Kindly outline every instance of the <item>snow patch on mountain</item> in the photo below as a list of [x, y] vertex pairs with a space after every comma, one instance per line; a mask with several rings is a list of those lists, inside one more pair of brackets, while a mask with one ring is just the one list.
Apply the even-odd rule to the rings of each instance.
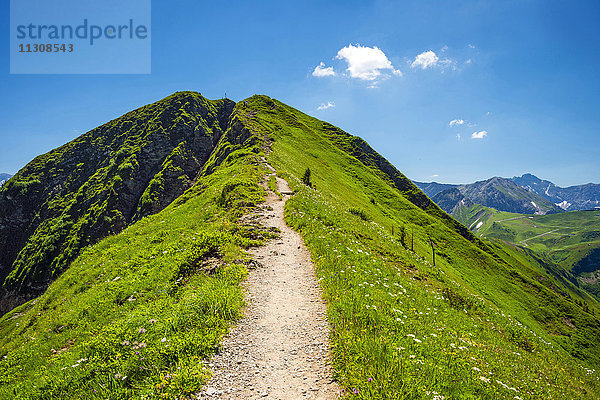
[[561, 208], [561, 209], [566, 210], [571, 206], [571, 203], [570, 203], [565, 200], [559, 203], [555, 203], [555, 205], [556, 205]]

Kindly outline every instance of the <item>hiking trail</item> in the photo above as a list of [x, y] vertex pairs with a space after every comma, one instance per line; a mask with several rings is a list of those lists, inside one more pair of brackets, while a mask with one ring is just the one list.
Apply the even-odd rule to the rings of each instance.
[[[246, 218], [281, 230], [280, 237], [250, 251], [253, 259], [263, 265], [251, 271], [243, 284], [246, 294], [246, 307], [243, 318], [232, 328], [222, 344], [222, 350], [211, 358], [208, 365], [214, 373], [202, 392], [195, 396], [199, 399], [215, 398], [224, 399], [313, 399], [326, 400], [338, 398], [340, 391], [338, 384], [332, 378], [329, 353], [329, 328], [326, 315], [326, 308], [309, 253], [300, 235], [284, 222], [284, 205], [292, 192], [285, 180], [277, 177], [277, 190], [282, 194], [283, 200], [267, 188], [267, 201]], [[266, 164], [268, 168], [274, 171], [270, 165]]]

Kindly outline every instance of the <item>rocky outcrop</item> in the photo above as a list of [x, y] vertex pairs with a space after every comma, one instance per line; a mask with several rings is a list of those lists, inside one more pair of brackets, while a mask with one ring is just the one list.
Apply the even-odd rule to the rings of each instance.
[[432, 200], [441, 208], [449, 214], [452, 214], [455, 209], [460, 203], [472, 205], [473, 204], [470, 200], [466, 199], [464, 195], [456, 188], [451, 188], [442, 191], [432, 197]]

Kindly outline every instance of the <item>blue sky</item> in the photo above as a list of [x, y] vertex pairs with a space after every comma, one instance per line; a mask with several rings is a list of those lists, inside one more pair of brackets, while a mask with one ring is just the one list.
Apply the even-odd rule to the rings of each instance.
[[4, 0], [1, 21], [5, 37], [0, 43], [3, 62], [0, 67], [0, 172], [14, 173], [34, 157], [55, 148], [85, 132], [128, 111], [181, 90], [195, 90], [212, 99], [225, 95], [238, 101], [257, 93], [268, 95], [362, 137], [406, 175], [415, 180], [464, 183], [499, 175], [508, 177], [530, 172], [563, 186], [600, 181], [600, 23], [600, 3], [596, 1], [346, 1], [232, 1], [222, 6], [213, 1], [152, 1], [152, 74], [143, 75], [9, 75], [9, 2]]

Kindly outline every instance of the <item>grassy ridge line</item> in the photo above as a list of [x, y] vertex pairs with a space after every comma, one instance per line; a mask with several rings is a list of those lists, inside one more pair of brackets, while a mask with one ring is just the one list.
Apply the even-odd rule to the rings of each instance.
[[[256, 141], [232, 145], [224, 139], [220, 146], [228, 146], [222, 159], [210, 161], [218, 165], [210, 175], [200, 178], [196, 185], [159, 214], [145, 218], [117, 235], [109, 237], [84, 251], [71, 266], [41, 297], [14, 310], [0, 319], [0, 398], [11, 399], [113, 399], [180, 398], [199, 389], [208, 376], [201, 360], [214, 350], [227, 330], [230, 321], [238, 317], [243, 298], [239, 283], [246, 274], [245, 266], [236, 261], [244, 257], [243, 249], [258, 243], [270, 233], [238, 225], [238, 218], [252, 205], [264, 200], [264, 191], [258, 184], [265, 172], [260, 166]], [[215, 265], [221, 265], [213, 275], [202, 271]]]
[[[270, 132], [274, 140], [272, 157], [280, 168], [301, 176], [307, 166], [315, 172], [313, 181], [321, 192], [348, 208], [361, 208], [382, 226], [404, 226], [407, 231], [415, 231], [415, 251], [419, 254], [430, 254], [429, 238], [433, 238], [437, 245], [438, 262], [446, 267], [448, 271], [482, 291], [484, 295], [536, 330], [538, 334], [548, 333], [544, 326], [547, 315], [540, 316], [535, 314], [538, 310], [545, 312], [547, 299], [553, 300], [552, 282], [537, 282], [537, 268], [527, 265], [522, 269], [516, 270], [504, 261], [498, 263], [499, 255], [480, 251], [435, 218], [421, 211], [371, 169], [364, 168], [364, 164], [328, 141], [329, 133], [323, 131], [323, 123], [296, 110], [263, 96], [256, 96], [248, 100], [253, 108], [260, 112], [247, 124], [262, 132]], [[565, 304], [556, 304], [557, 310], [563, 310]], [[552, 318], [562, 320], [559, 311]], [[504, 285], [501, 289], [497, 286], [499, 281]]]
[[[467, 371], [485, 370], [470, 357], [486, 364], [486, 374], [492, 373], [502, 383], [510, 382], [519, 387], [523, 396], [564, 398], [585, 397], [587, 393], [597, 393], [596, 375], [586, 375], [587, 371], [559, 348], [551, 348], [546, 321], [557, 325], [566, 342], [571, 340], [572, 329], [561, 320], [566, 312], [575, 315], [584, 332], [588, 318], [567, 299], [560, 298], [552, 289], [553, 282], [537, 282], [535, 268], [530, 265], [519, 266], [524, 271], [519, 271], [476, 247], [434, 217], [419, 209], [379, 175], [330, 141], [322, 122], [264, 96], [256, 96], [247, 100], [253, 112], [243, 121], [252, 131], [265, 133], [273, 143], [268, 159], [299, 193], [286, 207], [288, 222], [302, 233], [313, 255], [330, 303], [330, 317], [340, 338], [334, 337], [333, 343], [345, 350], [336, 353], [336, 367], [348, 389], [367, 390], [367, 382], [377, 381], [378, 393], [394, 393], [419, 397], [435, 391], [457, 397], [466, 392], [475, 397], [494, 398], [506, 387], [485, 375], [479, 375], [469, 381]], [[415, 252], [421, 255], [430, 254], [428, 240], [431, 236], [438, 244], [438, 267], [432, 269], [419, 255], [415, 258], [405, 251], [398, 234], [391, 236], [389, 230], [391, 226], [415, 233]], [[429, 375], [419, 371], [427, 367], [413, 365], [418, 355], [402, 352], [424, 342], [424, 332], [435, 352], [419, 353], [430, 358]], [[477, 336], [481, 353], [463, 353], [455, 358], [450, 358], [459, 340]], [[311, 170], [315, 191], [302, 187], [295, 177], [301, 176], [308, 166]], [[586, 339], [578, 336], [568, 349], [585, 351], [593, 333]], [[412, 291], [410, 303], [400, 300], [398, 290]], [[594, 362], [595, 353], [583, 354], [590, 362]], [[511, 390], [501, 395], [511, 398], [516, 394]], [[500, 313], [495, 304], [516, 318]], [[552, 379], [555, 386], [547, 387], [543, 382]], [[534, 333], [520, 323], [517, 319], [534, 328]], [[576, 383], [569, 383], [572, 376], [582, 378]], [[461, 369], [454, 369], [454, 361], [462, 363]], [[341, 284], [328, 286], [331, 279]], [[464, 382], [468, 382], [468, 389], [460, 389]], [[416, 324], [406, 331], [409, 322]], [[532, 374], [520, 366], [537, 372]]]

